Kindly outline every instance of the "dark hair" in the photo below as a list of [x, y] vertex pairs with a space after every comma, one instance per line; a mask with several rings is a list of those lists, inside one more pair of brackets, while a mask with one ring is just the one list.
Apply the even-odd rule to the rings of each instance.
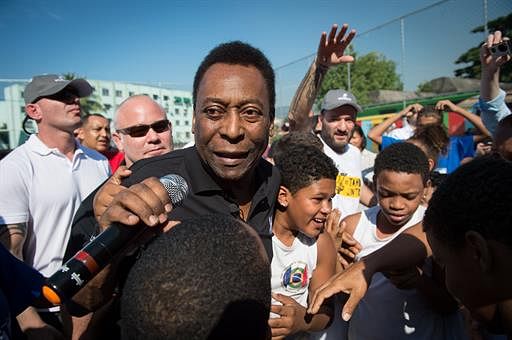
[[442, 125], [435, 125], [429, 124], [429, 125], [417, 127], [415, 132], [412, 137], [407, 140], [412, 141], [416, 141], [425, 147], [427, 153], [427, 157], [434, 160], [436, 164], [440, 154], [447, 154], [447, 149], [450, 142], [449, 137], [445, 129]]
[[446, 178], [433, 194], [424, 217], [423, 223], [425, 231], [429, 232], [437, 239], [451, 247], [459, 247], [463, 245], [466, 232], [472, 230], [477, 232], [487, 239], [492, 239], [512, 247], [512, 163], [496, 155], [489, 155], [476, 158], [470, 162], [461, 166]]
[[353, 132], [352, 133], [356, 132], [357, 133], [361, 136], [362, 140], [362, 143], [361, 148], [364, 149], [366, 148], [367, 143], [367, 139], [360, 125], [356, 124], [354, 124]]
[[335, 180], [338, 173], [338, 171], [331, 158], [326, 155], [316, 147], [308, 145], [290, 144], [282, 152], [282, 156], [275, 159], [276, 166], [280, 171], [282, 180], [281, 184], [289, 190], [293, 194], [299, 190], [308, 186], [314, 182], [325, 178]]
[[101, 114], [95, 113], [91, 113], [93, 114], [86, 114], [86, 115], [82, 117], [82, 125], [83, 125], [87, 124], [90, 118], [93, 117], [100, 117], [106, 119], [109, 123], [110, 121], [111, 120], [107, 118]]
[[323, 150], [323, 145], [320, 139], [314, 134], [310, 132], [303, 132], [295, 131], [287, 134], [283, 136], [279, 139], [271, 144], [271, 148], [268, 156], [275, 159], [281, 157], [282, 153], [286, 156], [287, 149], [292, 145], [307, 145], [315, 147], [319, 149], [319, 150]]
[[375, 159], [374, 168], [374, 177], [376, 178], [382, 171], [386, 170], [396, 172], [402, 172], [410, 174], [420, 174], [424, 185], [426, 184], [429, 178], [429, 166], [426, 154], [418, 147], [413, 144], [404, 142], [397, 142], [399, 143], [392, 144], [380, 152]]
[[270, 308], [271, 291], [270, 282], [270, 265], [257, 235], [250, 232], [249, 227], [241, 221], [226, 215], [208, 215], [182, 221], [168, 232], [161, 235], [145, 249], [129, 272], [121, 300], [121, 326], [124, 337], [132, 339], [238, 339], [243, 334], [243, 338], [260, 339], [269, 338], [268, 320]]
[[220, 44], [210, 51], [208, 55], [204, 58], [195, 74], [193, 86], [193, 98], [194, 106], [196, 106], [197, 94], [199, 85], [207, 70], [214, 64], [219, 63], [234, 65], [252, 66], [260, 71], [266, 83], [270, 103], [270, 118], [273, 119], [275, 114], [275, 78], [274, 71], [270, 62], [260, 50], [246, 43], [239, 41], [233, 41], [226, 43]]
[[443, 120], [443, 113], [441, 110], [437, 110], [434, 105], [425, 105], [422, 110], [418, 113], [418, 117], [417, 118], [419, 121], [420, 117], [434, 117], [439, 120], [439, 124], [441, 124]]

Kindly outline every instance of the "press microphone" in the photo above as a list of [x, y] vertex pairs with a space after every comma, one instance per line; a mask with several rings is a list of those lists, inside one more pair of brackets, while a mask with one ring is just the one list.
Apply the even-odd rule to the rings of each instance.
[[[46, 280], [46, 284], [42, 287], [42, 292], [46, 299], [55, 305], [60, 305], [64, 301], [72, 297], [88, 282], [111, 261], [113, 257], [119, 253], [128, 244], [145, 230], [145, 225], [142, 221], [138, 226], [128, 226], [118, 223], [114, 223], [108, 227], [79, 251], [70, 259], [56, 272]], [[184, 178], [175, 174], [164, 175], [159, 180], [165, 188], [174, 207], [178, 206], [188, 194], [188, 185]]]

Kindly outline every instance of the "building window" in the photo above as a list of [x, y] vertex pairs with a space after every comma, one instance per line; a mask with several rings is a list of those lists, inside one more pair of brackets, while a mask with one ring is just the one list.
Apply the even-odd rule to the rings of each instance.
[[113, 107], [109, 104], [104, 104], [104, 107], [105, 111], [108, 111]]
[[175, 114], [178, 115], [179, 113], [179, 109], [177, 108], [175, 108]]
[[184, 97], [183, 100], [183, 101], [187, 107], [191, 106], [191, 99], [189, 98]]
[[185, 107], [183, 114], [184, 113], [185, 116], [188, 112], [188, 111]]
[[164, 101], [168, 101], [169, 100], [169, 96], [165, 95], [163, 97]]
[[175, 96], [174, 99], [174, 103], [175, 105], [179, 105], [181, 106], [183, 104], [182, 99], [181, 97]]
[[24, 96], [24, 91], [21, 91], [20, 96], [22, 99]]
[[189, 121], [187, 120], [185, 120], [185, 126], [188, 126], [189, 125]]
[[180, 120], [176, 120], [176, 126], [180, 126]]
[[116, 97], [122, 97], [122, 91], [120, 90], [116, 90], [115, 93]]
[[20, 108], [20, 112], [23, 113], [25, 113], [25, 106], [21, 106]]
[[102, 96], [109, 96], [109, 90], [104, 88], [102, 88]]
[[186, 138], [190, 138], [190, 132], [186, 132], [186, 134], [185, 132]]
[[153, 94], [153, 98], [154, 100], [158, 100], [159, 98], [159, 96], [155, 94]]
[[134, 92], [133, 91], [129, 91], [129, 95], [130, 97], [134, 95]]

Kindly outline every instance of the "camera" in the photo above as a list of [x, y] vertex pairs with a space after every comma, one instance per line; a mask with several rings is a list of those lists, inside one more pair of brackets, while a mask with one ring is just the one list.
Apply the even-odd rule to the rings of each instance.
[[511, 55], [512, 53], [512, 44], [510, 40], [504, 40], [502, 42], [492, 46], [489, 48], [491, 53], [494, 57], [498, 57], [506, 55]]

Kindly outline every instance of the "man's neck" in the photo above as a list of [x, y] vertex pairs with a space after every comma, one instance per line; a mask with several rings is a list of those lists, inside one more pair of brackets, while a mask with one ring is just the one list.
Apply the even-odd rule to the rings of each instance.
[[60, 130], [40, 128], [37, 135], [40, 140], [49, 148], [56, 148], [70, 160], [73, 158], [76, 147], [76, 142], [74, 137], [72, 133]]
[[347, 152], [349, 148], [349, 144], [347, 144], [342, 148], [341, 152], [334, 149], [325, 142], [321, 136], [322, 135], [318, 135], [318, 136], [321, 140], [324, 145], [324, 147], [328, 147], [333, 152], [339, 155], [342, 155]]

